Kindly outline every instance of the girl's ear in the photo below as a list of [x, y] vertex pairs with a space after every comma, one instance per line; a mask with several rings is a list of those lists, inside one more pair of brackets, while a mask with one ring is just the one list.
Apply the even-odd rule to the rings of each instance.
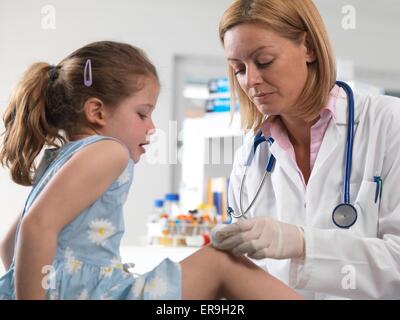
[[305, 56], [307, 63], [311, 63], [315, 62], [316, 58], [315, 49], [311, 41], [307, 32], [304, 32], [302, 37], [301, 44], [305, 49]]
[[100, 99], [96, 98], [89, 98], [85, 103], [83, 108], [86, 120], [91, 124], [96, 126], [103, 127], [106, 125], [106, 120], [107, 112], [106, 108], [104, 104]]

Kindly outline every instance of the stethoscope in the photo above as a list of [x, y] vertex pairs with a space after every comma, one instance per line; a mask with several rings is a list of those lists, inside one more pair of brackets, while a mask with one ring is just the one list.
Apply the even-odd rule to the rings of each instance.
[[[349, 228], [355, 224], [358, 216], [356, 208], [350, 203], [350, 182], [353, 146], [354, 134], [354, 94], [350, 86], [344, 82], [338, 81], [335, 83], [342, 88], [346, 93], [348, 101], [348, 125], [345, 156], [346, 158], [344, 174], [344, 182], [343, 186], [344, 190], [343, 199], [341, 203], [335, 207], [332, 213], [332, 220], [335, 225], [340, 228]], [[264, 174], [253, 199], [245, 210], [243, 208], [242, 201], [243, 189], [247, 176], [248, 170], [254, 158], [257, 148], [264, 142], [268, 142], [270, 147], [274, 142], [273, 137], [265, 138], [260, 131], [255, 137], [250, 153], [245, 164], [245, 171], [240, 185], [239, 196], [239, 213], [235, 213], [231, 207], [228, 207], [228, 214], [233, 218], [237, 219], [242, 218], [246, 219], [248, 213], [256, 201], [265, 182], [267, 174], [272, 172], [276, 161], [275, 157], [270, 152]]]

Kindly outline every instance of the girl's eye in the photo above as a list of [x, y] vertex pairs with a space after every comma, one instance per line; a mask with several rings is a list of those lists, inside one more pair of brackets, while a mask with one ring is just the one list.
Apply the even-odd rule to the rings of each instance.
[[141, 119], [143, 119], [147, 118], [147, 116], [143, 114], [139, 114], [141, 113], [138, 114]]

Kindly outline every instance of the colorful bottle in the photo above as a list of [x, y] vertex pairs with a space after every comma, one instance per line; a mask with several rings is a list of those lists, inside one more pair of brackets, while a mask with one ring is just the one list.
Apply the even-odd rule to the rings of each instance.
[[166, 194], [165, 198], [164, 205], [165, 210], [168, 215], [170, 220], [173, 220], [178, 218], [181, 214], [181, 210], [179, 204], [179, 194], [173, 193], [168, 193], [170, 194]]

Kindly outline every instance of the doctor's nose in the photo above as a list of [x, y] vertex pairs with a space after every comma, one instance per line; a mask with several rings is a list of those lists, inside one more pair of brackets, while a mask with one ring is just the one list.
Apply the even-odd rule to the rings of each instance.
[[248, 88], [253, 88], [258, 85], [262, 83], [263, 81], [260, 71], [255, 67], [248, 67], [246, 71], [245, 78], [245, 86]]

